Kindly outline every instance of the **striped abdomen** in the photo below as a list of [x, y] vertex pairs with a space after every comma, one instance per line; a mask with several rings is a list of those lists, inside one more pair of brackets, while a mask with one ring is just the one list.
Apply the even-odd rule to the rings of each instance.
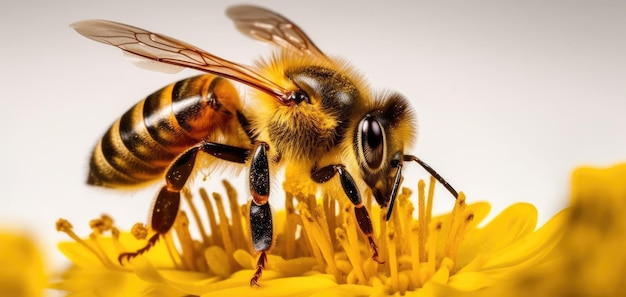
[[94, 185], [113, 187], [135, 186], [162, 177], [166, 168], [175, 157], [191, 146], [210, 137], [216, 130], [223, 130], [236, 121], [236, 114], [241, 108], [241, 103], [235, 88], [228, 80], [211, 75], [200, 75], [171, 84], [155, 92], [135, 105], [112, 125], [94, 149], [90, 162], [90, 170], [87, 183]]

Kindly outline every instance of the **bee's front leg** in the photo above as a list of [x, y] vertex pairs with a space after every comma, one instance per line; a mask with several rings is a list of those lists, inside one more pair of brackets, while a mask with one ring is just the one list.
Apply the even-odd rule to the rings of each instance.
[[362, 201], [360, 193], [353, 178], [341, 163], [335, 165], [330, 165], [320, 168], [313, 168], [311, 172], [311, 178], [318, 183], [323, 183], [329, 180], [337, 174], [339, 174], [340, 182], [345, 193], [354, 206], [354, 211], [357, 223], [362, 233], [366, 236], [373, 251], [372, 259], [379, 263], [385, 263], [378, 260], [378, 249], [373, 237], [373, 229], [371, 220], [368, 212]]

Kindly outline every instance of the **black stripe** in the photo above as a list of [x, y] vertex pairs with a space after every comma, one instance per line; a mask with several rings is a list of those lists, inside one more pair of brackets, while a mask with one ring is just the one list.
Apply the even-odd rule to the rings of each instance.
[[103, 154], [106, 160], [111, 166], [111, 167], [124, 174], [130, 177], [135, 178], [138, 180], [149, 180], [159, 175], [163, 172], [164, 168], [155, 167], [138, 159], [123, 147], [116, 146], [113, 139], [113, 129], [109, 129], [102, 139], [101, 146]]
[[137, 104], [132, 109], [128, 111], [120, 118], [119, 129], [121, 139], [128, 151], [139, 159], [149, 163], [153, 163], [155, 162], [162, 163], [161, 168], [164, 169], [167, 165], [176, 155], [165, 150], [160, 145], [154, 145], [154, 142], [150, 141], [151, 136], [147, 133], [147, 129], [144, 125], [143, 117], [134, 115], [140, 114], [133, 111], [141, 107]]
[[[203, 98], [202, 90], [206, 80], [205, 75], [194, 77], [180, 81], [174, 84], [172, 92], [172, 109], [177, 121], [178, 125], [187, 131], [191, 133], [195, 127], [190, 124], [201, 114], [202, 109], [206, 107], [207, 103], [207, 98]], [[210, 95], [217, 79], [213, 79], [209, 88], [209, 95]]]
[[180, 126], [175, 121], [173, 114], [171, 103], [171, 94], [165, 94], [163, 88], [147, 97], [144, 102], [143, 115], [144, 123], [151, 137], [169, 151], [177, 154], [192, 145], [199, 141], [188, 136]]
[[96, 157], [97, 150], [102, 150], [99, 144], [94, 150], [94, 152], [90, 160], [90, 169], [89, 174], [87, 179], [87, 183], [91, 185], [111, 187], [115, 187], [121, 185], [125, 185], [130, 186], [138, 183], [137, 180], [122, 173], [110, 167], [110, 165], [106, 159], [100, 159]]

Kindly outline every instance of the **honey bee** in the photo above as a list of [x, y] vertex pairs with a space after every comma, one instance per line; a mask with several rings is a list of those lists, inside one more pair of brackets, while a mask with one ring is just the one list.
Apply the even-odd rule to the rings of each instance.
[[[374, 260], [379, 261], [371, 220], [361, 196], [361, 188], [368, 187], [379, 205], [386, 209], [386, 219], [391, 216], [394, 202], [401, 183], [404, 162], [416, 161], [457, 197], [457, 192], [434, 170], [415, 156], [404, 153], [416, 139], [414, 112], [405, 96], [395, 92], [374, 93], [356, 71], [344, 61], [331, 58], [324, 54], [297, 25], [277, 13], [259, 7], [243, 5], [229, 8], [226, 13], [244, 35], [277, 46], [279, 50], [270, 57], [259, 61], [254, 68], [223, 59], [182, 41], [132, 26], [104, 20], [88, 20], [71, 24], [74, 29], [90, 39], [117, 47], [143, 61], [157, 62], [194, 69], [207, 73], [171, 84], [141, 100], [112, 125], [94, 149], [90, 163], [89, 184], [116, 188], [135, 187], [164, 177], [165, 182], [156, 197], [151, 210], [150, 228], [153, 233], [145, 247], [134, 252], [120, 254], [118, 261], [128, 260], [145, 252], [171, 229], [178, 212], [183, 188], [193, 179], [195, 167], [208, 165], [199, 161], [204, 158], [229, 161], [247, 167], [251, 200], [249, 209], [250, 233], [253, 248], [258, 254], [256, 270], [250, 281], [251, 286], [257, 285], [267, 260], [267, 253], [274, 241], [272, 217], [269, 201], [271, 179], [277, 168], [287, 165], [302, 169], [308, 181], [322, 185], [337, 176], [341, 190], [354, 206], [354, 213], [360, 229], [369, 242]], [[250, 88], [253, 100], [244, 104], [232, 82], [240, 83]]]

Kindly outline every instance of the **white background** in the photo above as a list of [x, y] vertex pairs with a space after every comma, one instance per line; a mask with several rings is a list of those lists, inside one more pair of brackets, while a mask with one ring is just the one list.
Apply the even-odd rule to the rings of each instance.
[[[367, 76], [374, 88], [398, 90], [410, 98], [419, 118], [419, 141], [414, 153], [428, 162], [472, 200], [489, 200], [497, 212], [516, 200], [536, 204], [542, 223], [567, 203], [571, 169], [584, 164], [603, 166], [626, 160], [626, 1], [451, 1], [435, 4], [419, 1], [394, 2], [332, 1], [269, 1], [263, 4], [297, 22], [324, 52], [345, 57]], [[227, 1], [144, 2], [114, 1], [92, 3], [85, 1], [3, 2], [0, 6], [0, 72], [0, 141], [0, 226], [32, 233], [55, 267], [62, 262], [54, 243], [66, 237], [53, 231], [57, 217], [69, 218], [82, 234], [87, 234], [87, 221], [105, 212], [114, 216], [121, 227], [145, 219], [155, 189], [126, 193], [91, 188], [84, 184], [91, 149], [110, 124], [140, 99], [164, 85], [197, 73], [188, 70], [176, 75], [151, 72], [134, 67], [116, 49], [82, 38], [68, 24], [82, 19], [103, 18], [132, 24], [184, 40], [225, 58], [247, 64], [270, 50], [265, 45], [249, 40], [236, 31], [224, 14]], [[426, 175], [415, 165], [404, 181], [413, 183]], [[450, 207], [449, 197], [440, 187], [438, 199], [442, 211]]]

